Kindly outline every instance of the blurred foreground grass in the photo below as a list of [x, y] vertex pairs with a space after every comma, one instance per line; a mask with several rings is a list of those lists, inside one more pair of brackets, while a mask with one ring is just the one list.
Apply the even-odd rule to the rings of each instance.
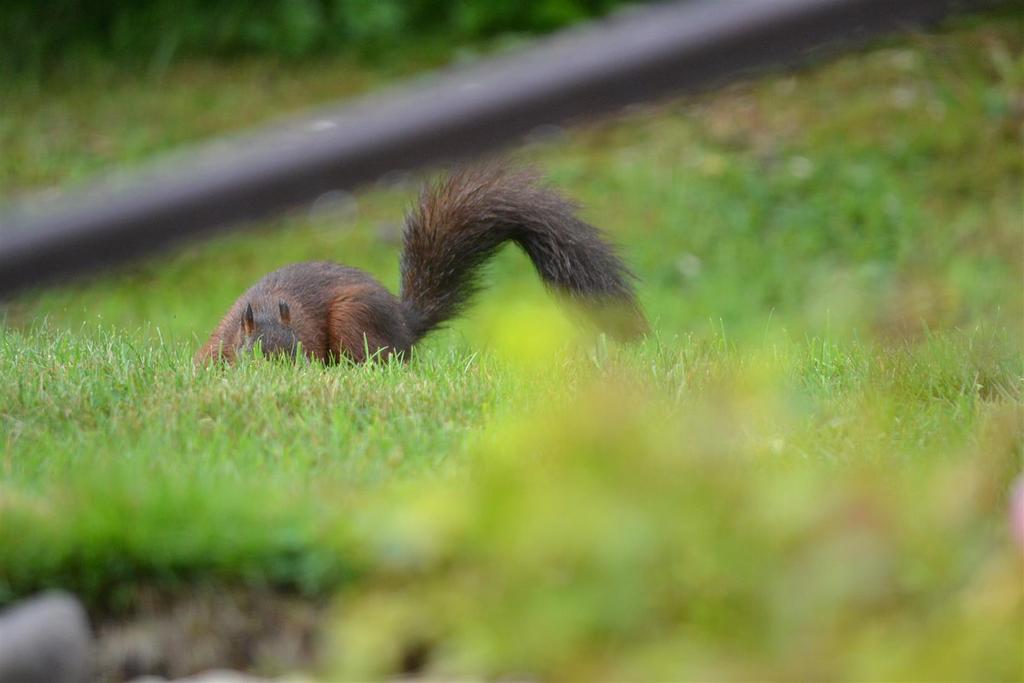
[[[442, 675], [598, 679], [1019, 680], [1024, 623], [1021, 553], [1007, 530], [1008, 489], [1023, 464], [1021, 122], [1024, 82], [1019, 16], [974, 21], [800, 72], [636, 112], [532, 144], [515, 155], [537, 163], [619, 241], [642, 278], [641, 295], [656, 332], [638, 347], [616, 347], [575, 328], [544, 294], [520, 254], [504, 253], [491, 272], [494, 285], [465, 320], [427, 342], [408, 366], [345, 368], [251, 364], [227, 371], [194, 371], [189, 354], [230, 301], [261, 273], [288, 261], [329, 256], [397, 281], [397, 223], [412, 190], [405, 180], [161, 259], [75, 287], [40, 292], [9, 305], [0, 348], [0, 600], [52, 585], [77, 590], [100, 612], [130, 609], [134, 586], [186, 592], [195, 584], [268, 586], [324, 599], [340, 592], [327, 673], [352, 679], [380, 678], [416, 666]], [[27, 93], [3, 119], [4, 142], [41, 141], [38, 111], [68, 123], [39, 149], [61, 149], [59, 163], [27, 146], [4, 162], [9, 197], [221, 130], [241, 100], [251, 121], [322, 95], [330, 73], [295, 71], [284, 104], [259, 88], [266, 76], [248, 69], [212, 69], [211, 83], [194, 87], [182, 70], [157, 89], [86, 82], [45, 98]], [[111, 158], [98, 163], [88, 143], [113, 140]], [[127, 105], [143, 92], [153, 103], [140, 112]], [[138, 148], [119, 146], [138, 132]]]

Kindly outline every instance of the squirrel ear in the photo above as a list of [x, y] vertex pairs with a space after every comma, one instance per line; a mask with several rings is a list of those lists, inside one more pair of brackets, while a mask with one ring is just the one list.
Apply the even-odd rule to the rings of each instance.
[[288, 304], [282, 300], [279, 303], [279, 309], [280, 319], [282, 323], [286, 325], [290, 324], [290, 310]]
[[242, 315], [241, 324], [243, 330], [247, 335], [251, 335], [254, 330], [255, 325], [254, 318], [251, 302], [246, 308]]

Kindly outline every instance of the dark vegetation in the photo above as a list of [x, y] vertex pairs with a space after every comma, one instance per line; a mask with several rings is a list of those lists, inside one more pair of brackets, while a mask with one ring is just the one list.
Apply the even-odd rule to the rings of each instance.
[[464, 43], [504, 34], [546, 32], [585, 18], [603, 14], [622, 0], [528, 0], [516, 2], [417, 0], [51, 0], [9, 0], [0, 5], [0, 72], [38, 71], [83, 60], [111, 60], [160, 69], [182, 57], [236, 57], [240, 55], [272, 55], [291, 60], [340, 50], [372, 56], [402, 48], [402, 44], [429, 41]]

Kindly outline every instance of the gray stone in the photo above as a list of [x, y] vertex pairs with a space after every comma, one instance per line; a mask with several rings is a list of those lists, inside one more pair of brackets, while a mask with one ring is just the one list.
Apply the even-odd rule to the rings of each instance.
[[80, 603], [72, 595], [51, 591], [21, 602], [0, 613], [0, 683], [83, 683], [91, 678], [93, 639], [86, 614]]

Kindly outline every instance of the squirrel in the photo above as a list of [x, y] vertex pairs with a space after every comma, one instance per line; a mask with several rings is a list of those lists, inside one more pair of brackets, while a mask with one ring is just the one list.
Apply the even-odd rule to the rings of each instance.
[[578, 303], [615, 337], [629, 339], [646, 332], [647, 323], [634, 294], [634, 276], [598, 230], [575, 215], [576, 205], [541, 184], [533, 170], [491, 165], [459, 169], [442, 182], [424, 186], [417, 204], [406, 214], [400, 263], [401, 289], [397, 297], [370, 275], [358, 269], [326, 261], [297, 263], [269, 273], [238, 298], [194, 357], [197, 365], [219, 360], [229, 363], [258, 345], [265, 356], [295, 356], [300, 348], [307, 357], [329, 364], [345, 358], [358, 363], [398, 354], [406, 360], [412, 347], [426, 335], [460, 314], [480, 285], [480, 270], [505, 242], [514, 242], [527, 254], [547, 287]]

